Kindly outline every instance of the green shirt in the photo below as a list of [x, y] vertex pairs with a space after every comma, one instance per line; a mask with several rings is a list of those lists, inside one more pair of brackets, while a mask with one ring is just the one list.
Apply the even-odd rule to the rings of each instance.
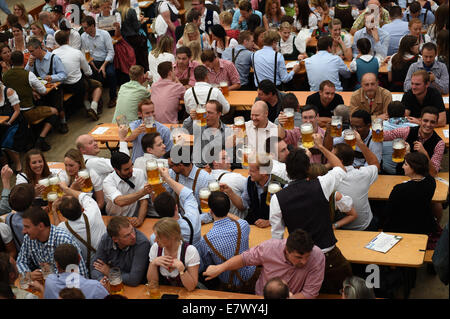
[[116, 107], [113, 119], [114, 124], [117, 116], [122, 115], [126, 115], [126, 117], [129, 122], [134, 121], [138, 119], [138, 114], [137, 116], [139, 102], [146, 98], [150, 98], [150, 92], [142, 85], [139, 82], [131, 80], [121, 86], [118, 95]]

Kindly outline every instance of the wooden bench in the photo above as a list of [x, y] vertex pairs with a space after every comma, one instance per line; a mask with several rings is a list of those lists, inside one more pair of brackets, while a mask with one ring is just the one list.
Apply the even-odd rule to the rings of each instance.
[[432, 263], [432, 257], [434, 253], [434, 250], [426, 250], [424, 258], [424, 263]]

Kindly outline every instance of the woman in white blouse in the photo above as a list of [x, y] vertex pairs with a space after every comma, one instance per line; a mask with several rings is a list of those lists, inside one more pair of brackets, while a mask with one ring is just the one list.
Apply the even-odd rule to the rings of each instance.
[[18, 18], [19, 24], [27, 31], [30, 27], [31, 23], [35, 22], [34, 21], [33, 17], [29, 14], [27, 12], [23, 3], [18, 3], [14, 5], [14, 13]]
[[149, 74], [152, 78], [153, 83], [160, 79], [160, 75], [157, 71], [158, 65], [162, 62], [171, 61], [169, 62], [176, 63], [175, 57], [172, 52], [174, 42], [172, 38], [167, 35], [163, 35], [160, 39], [155, 48], [148, 54]]
[[[81, 177], [79, 175], [80, 170], [86, 169], [85, 163], [83, 157], [82, 153], [77, 149], [69, 149], [64, 156], [65, 171], [61, 171], [59, 175], [61, 180], [63, 181], [71, 188], [78, 191], [82, 191], [82, 188], [85, 184], [85, 180]], [[102, 209], [105, 205], [102, 180], [96, 172], [92, 170], [88, 170], [93, 187], [93, 191], [91, 191], [100, 209]]]
[[32, 36], [37, 38], [42, 42], [43, 48], [44, 48], [51, 52], [56, 46], [56, 42], [54, 36], [50, 34], [46, 33], [45, 29], [42, 24], [41, 22], [37, 21], [32, 23], [30, 27], [32, 35]]
[[219, 58], [221, 58], [221, 56], [225, 49], [229, 47], [233, 48], [237, 46], [238, 44], [237, 40], [233, 39], [228, 36], [227, 35], [225, 30], [221, 25], [217, 24], [211, 27], [211, 38], [212, 42], [211, 46], [214, 51]]
[[[148, 282], [151, 284], [155, 282], [164, 285], [169, 285], [185, 287], [189, 291], [195, 290], [198, 283], [198, 273], [200, 262], [200, 257], [196, 248], [192, 245], [188, 245], [182, 241], [181, 231], [178, 222], [172, 218], [166, 217], [161, 219], [154, 225], [153, 230], [156, 236], [155, 241], [150, 250], [149, 257], [150, 264], [148, 269], [147, 276]], [[180, 257], [184, 255], [184, 258]]]

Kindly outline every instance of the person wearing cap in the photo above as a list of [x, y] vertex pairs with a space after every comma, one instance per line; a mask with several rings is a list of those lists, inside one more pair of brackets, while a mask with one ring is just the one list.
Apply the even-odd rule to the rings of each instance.
[[64, 20], [65, 22], [67, 27], [70, 28], [71, 27], [70, 22], [66, 19], [64, 17], [64, 11], [62, 6], [60, 5], [55, 5], [51, 10], [51, 19], [54, 25], [53, 24], [53, 28], [56, 32], [56, 30], [61, 29], [61, 24]]

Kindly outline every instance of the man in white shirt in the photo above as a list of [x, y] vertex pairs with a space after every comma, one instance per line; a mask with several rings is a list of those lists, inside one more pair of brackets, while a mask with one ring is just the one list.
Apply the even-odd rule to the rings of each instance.
[[[60, 47], [52, 52], [61, 59], [67, 74], [67, 78], [63, 82], [63, 90], [73, 94], [77, 106], [82, 104], [82, 101], [84, 101], [88, 116], [92, 118], [94, 121], [98, 120], [97, 111], [98, 101], [93, 101], [91, 105], [87, 99], [85, 81], [82, 75], [88, 76], [92, 76], [92, 71], [83, 53], [79, 50], [75, 49], [68, 45], [69, 37], [69, 32], [56, 32], [55, 39]], [[101, 97], [101, 88], [97, 88], [100, 92]]]
[[142, 170], [133, 168], [130, 156], [120, 152], [114, 152], [111, 157], [111, 164], [115, 171], [107, 176], [103, 183], [103, 188], [106, 199], [106, 211], [108, 215], [117, 216], [126, 216], [131, 217], [130, 222], [135, 227], [142, 225], [147, 214], [148, 206], [148, 198], [152, 191], [151, 185], [147, 184], [145, 174]]
[[368, 148], [357, 131], [355, 131], [356, 143], [365, 158], [368, 165], [357, 168], [353, 168], [354, 154], [352, 147], [344, 143], [335, 145], [333, 152], [341, 161], [345, 167], [347, 173], [337, 186], [335, 190], [352, 198], [354, 207], [358, 214], [357, 218], [353, 221], [345, 225], [345, 229], [358, 230], [362, 230], [377, 231], [377, 224], [370, 207], [368, 196], [369, 188], [377, 179], [380, 165], [376, 155]]
[[144, 155], [135, 159], [134, 167], [141, 169], [145, 172], [146, 170], [146, 161], [153, 159], [161, 159], [166, 152], [166, 147], [163, 141], [159, 132], [151, 132], [153, 133], [148, 133], [143, 136], [141, 141], [142, 147], [144, 151]]
[[190, 88], [185, 92], [184, 97], [184, 102], [186, 111], [189, 115], [191, 108], [195, 109], [199, 105], [205, 105], [207, 101], [212, 100], [216, 100], [222, 104], [222, 114], [227, 114], [230, 109], [230, 105], [222, 93], [220, 89], [212, 87], [208, 82], [208, 70], [205, 66], [201, 65], [194, 68], [194, 75], [196, 82], [194, 87]]
[[266, 146], [266, 153], [271, 155], [271, 163], [272, 167], [271, 170], [271, 174], [276, 176], [282, 179], [287, 183], [291, 181], [287, 174], [285, 161], [289, 153], [289, 148], [288, 150], [287, 144], [281, 137], [277, 136], [272, 136], [267, 138], [265, 148]]
[[[106, 227], [103, 221], [100, 210], [96, 202], [88, 193], [84, 193], [73, 189], [62, 183], [61, 187], [66, 195], [59, 200], [59, 204], [53, 205], [53, 215], [55, 224], [71, 233], [75, 238], [81, 249], [83, 259], [86, 261], [89, 274], [92, 268], [93, 258], [103, 235], [106, 233]], [[59, 218], [56, 212], [56, 207], [67, 220], [58, 224]]]
[[[76, 141], [76, 146], [80, 151], [83, 155], [86, 167], [90, 170], [95, 170], [103, 181], [111, 172], [115, 171], [111, 165], [110, 159], [102, 157], [97, 156], [100, 151], [98, 143], [91, 135], [87, 134], [83, 134], [78, 137]], [[129, 155], [128, 145], [125, 139], [128, 132], [128, 128], [124, 126], [119, 129], [119, 133], [120, 145], [119, 152]]]

